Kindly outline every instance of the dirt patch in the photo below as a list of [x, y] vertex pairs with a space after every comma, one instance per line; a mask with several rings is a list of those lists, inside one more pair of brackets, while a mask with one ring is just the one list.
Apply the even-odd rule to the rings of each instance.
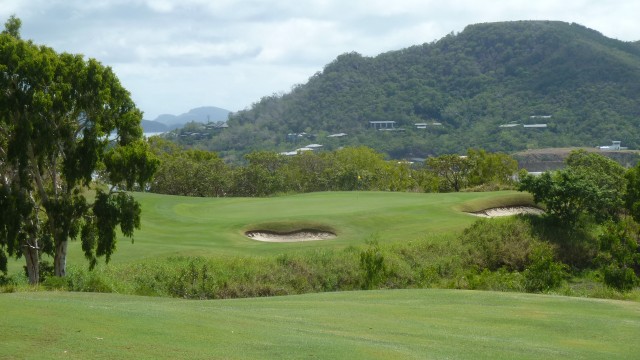
[[311, 229], [304, 229], [296, 231], [284, 233], [272, 232], [274, 231], [259, 230], [247, 231], [245, 234], [248, 238], [259, 241], [270, 242], [298, 242], [311, 241], [328, 240], [336, 238], [336, 234], [330, 232]]
[[527, 206], [514, 206], [510, 207], [506, 207], [492, 208], [479, 211], [475, 212], [470, 212], [470, 214], [481, 217], [491, 218], [495, 217], [510, 216], [520, 214], [527, 214], [540, 215], [544, 213], [543, 210], [535, 207]]

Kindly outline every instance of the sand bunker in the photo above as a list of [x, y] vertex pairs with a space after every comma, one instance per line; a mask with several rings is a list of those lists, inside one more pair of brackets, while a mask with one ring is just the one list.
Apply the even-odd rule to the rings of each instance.
[[476, 212], [471, 212], [470, 214], [481, 217], [491, 218], [496, 217], [508, 216], [520, 214], [527, 214], [540, 215], [544, 213], [543, 210], [535, 207], [527, 206], [515, 206], [511, 207], [507, 207], [493, 208], [483, 210]]
[[279, 233], [271, 231], [259, 230], [249, 231], [244, 234], [249, 238], [258, 241], [271, 242], [293, 242], [314, 241], [334, 239], [336, 234], [329, 232], [310, 229], [301, 230], [285, 233]]

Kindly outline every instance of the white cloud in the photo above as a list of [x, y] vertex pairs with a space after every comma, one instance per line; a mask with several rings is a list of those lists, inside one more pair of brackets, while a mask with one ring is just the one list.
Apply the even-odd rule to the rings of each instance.
[[608, 36], [628, 41], [640, 39], [640, 23], [636, 20], [640, 11], [640, 2], [636, 0], [616, 0], [604, 2], [593, 0], [524, 0], [496, 1], [449, 0], [445, 2], [433, 0], [306, 0], [49, 0], [1, 0], [0, 20], [14, 13], [23, 20], [22, 36], [53, 47], [58, 50], [85, 54], [113, 67], [140, 107], [152, 118], [163, 112], [180, 113], [197, 106], [213, 105], [236, 110], [244, 108], [264, 96], [290, 89], [293, 84], [302, 83], [341, 53], [356, 51], [368, 56], [436, 40], [452, 31], [461, 32], [466, 25], [482, 22], [537, 19], [559, 20], [579, 23], [599, 31]]
[[169, 0], [148, 0], [144, 2], [146, 3], [146, 5], [151, 9], [157, 12], [164, 13], [169, 13], [173, 10], [174, 10], [176, 3]]

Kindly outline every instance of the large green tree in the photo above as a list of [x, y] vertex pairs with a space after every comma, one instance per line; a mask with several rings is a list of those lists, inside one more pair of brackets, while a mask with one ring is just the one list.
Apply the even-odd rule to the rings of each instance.
[[224, 196], [228, 193], [230, 184], [231, 170], [216, 153], [200, 150], [183, 150], [173, 143], [158, 137], [152, 137], [149, 141], [154, 152], [160, 157], [161, 161], [150, 187], [150, 191], [164, 194], [206, 197], [219, 197]]
[[426, 165], [428, 169], [438, 176], [441, 182], [441, 189], [444, 191], [453, 191], [457, 192], [464, 188], [468, 185], [469, 177], [472, 168], [472, 164], [468, 157], [454, 154], [447, 154], [436, 157], [428, 158], [426, 161]]
[[596, 153], [589, 153], [582, 150], [572, 152], [566, 161], [567, 167], [554, 173], [546, 172], [539, 176], [528, 175], [521, 179], [519, 190], [531, 192], [535, 201], [546, 206], [547, 214], [563, 224], [570, 226], [576, 225], [581, 218], [585, 217], [598, 222], [617, 219], [623, 205], [624, 194], [626, 190], [625, 169], [613, 160]]
[[[19, 39], [20, 20], [11, 16], [0, 36], [0, 197], [0, 270], [7, 272], [6, 261], [8, 256], [25, 257], [30, 283], [38, 283], [40, 256], [46, 254], [53, 257], [56, 276], [65, 276], [68, 240], [81, 236], [84, 253], [94, 267], [98, 256], [105, 256], [107, 261], [115, 249], [116, 229], [118, 225], [125, 235], [131, 237], [134, 229], [140, 226], [140, 205], [124, 190], [142, 187], [152, 176], [157, 164], [143, 139], [140, 126], [141, 114], [111, 69], [92, 59], [86, 60], [80, 55], [56, 52], [50, 48]], [[86, 195], [95, 170], [101, 170], [110, 184], [107, 189], [97, 189], [94, 202], [87, 201]]]

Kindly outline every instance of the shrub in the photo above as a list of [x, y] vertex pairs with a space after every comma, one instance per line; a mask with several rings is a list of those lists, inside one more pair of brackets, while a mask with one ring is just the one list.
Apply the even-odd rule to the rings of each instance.
[[[85, 269], [75, 268], [69, 268], [66, 278], [67, 282], [68, 290], [72, 291], [87, 292], [101, 292], [106, 293], [113, 292], [113, 286], [109, 285], [107, 277], [102, 271], [95, 269], [90, 271]], [[126, 281], [122, 278], [117, 281]]]
[[360, 253], [360, 267], [363, 272], [363, 289], [371, 289], [379, 285], [382, 281], [386, 272], [386, 268], [384, 260], [384, 256], [381, 251], [377, 241], [368, 241], [368, 247]]
[[568, 267], [564, 264], [554, 260], [553, 251], [550, 245], [540, 244], [532, 251], [531, 264], [527, 267], [523, 273], [524, 277], [524, 286], [526, 291], [531, 292], [541, 292], [550, 290], [559, 287], [568, 276]]
[[503, 219], [482, 219], [477, 221], [463, 232], [460, 239], [466, 250], [464, 255], [466, 263], [480, 270], [487, 269], [494, 271], [503, 268], [512, 271], [522, 271], [529, 263], [529, 258], [532, 250], [540, 241], [533, 237], [531, 226], [525, 221], [518, 217]]
[[633, 223], [629, 222], [611, 222], [605, 225], [605, 231], [598, 238], [600, 251], [598, 255], [598, 261], [601, 265], [605, 284], [614, 288], [620, 291], [628, 291], [634, 288], [640, 282], [634, 268], [640, 265], [640, 256], [638, 242], [636, 238], [633, 234], [638, 232]]
[[69, 286], [69, 280], [67, 277], [49, 276], [40, 284], [48, 290], [67, 290]]
[[629, 291], [638, 285], [639, 281], [637, 276], [632, 268], [627, 267], [623, 265], [615, 264], [611, 264], [604, 267], [602, 271], [604, 275], [604, 283], [608, 286], [612, 287], [617, 290], [622, 291]]
[[201, 299], [214, 298], [214, 291], [210, 277], [209, 265], [201, 258], [193, 258], [183, 267], [178, 271], [177, 276], [173, 276], [169, 281], [168, 286], [171, 295], [178, 297], [195, 299], [193, 298]]
[[468, 289], [477, 290], [506, 291], [523, 291], [523, 277], [521, 273], [517, 272], [511, 272], [504, 268], [502, 268], [495, 271], [490, 271], [486, 268], [481, 272], [471, 272], [466, 275]]

